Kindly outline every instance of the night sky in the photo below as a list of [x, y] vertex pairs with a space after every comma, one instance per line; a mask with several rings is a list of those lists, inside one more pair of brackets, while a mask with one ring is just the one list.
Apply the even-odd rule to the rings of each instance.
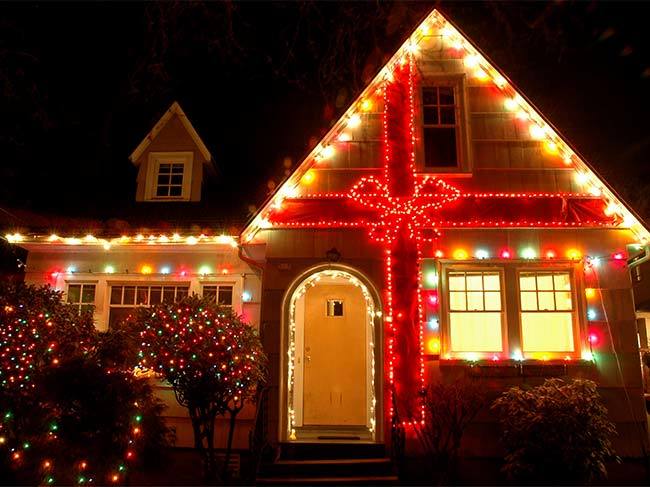
[[134, 198], [135, 170], [127, 157], [174, 100], [179, 102], [212, 153], [220, 174], [206, 198], [216, 214], [236, 222], [245, 221], [254, 205], [261, 204], [272, 180], [277, 184], [284, 175], [286, 157], [296, 165], [417, 24], [433, 6], [438, 6], [492, 59], [582, 153], [646, 218], [650, 216], [650, 94], [650, 45], [646, 38], [650, 3], [582, 2], [537, 3], [476, 2], [361, 3], [179, 3], [0, 3], [0, 207], [7, 212], [25, 208], [34, 212], [105, 219], [124, 215]]

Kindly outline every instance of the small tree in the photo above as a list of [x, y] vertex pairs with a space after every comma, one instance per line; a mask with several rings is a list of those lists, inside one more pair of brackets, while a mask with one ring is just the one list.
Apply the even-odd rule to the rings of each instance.
[[7, 453], [0, 477], [12, 483], [45, 484], [123, 483], [130, 467], [136, 465], [142, 457], [147, 458], [167, 444], [169, 433], [161, 418], [162, 403], [154, 398], [152, 389], [146, 380], [136, 378], [129, 369], [115, 363], [107, 364], [103, 359], [109, 334], [98, 333], [94, 327], [91, 313], [79, 314], [78, 309], [62, 303], [61, 294], [47, 287], [20, 286], [0, 286], [0, 450]]
[[513, 479], [530, 480], [547, 483], [566, 482], [588, 482], [596, 478], [606, 476], [605, 460], [615, 455], [609, 438], [616, 433], [615, 426], [609, 421], [607, 410], [603, 405], [594, 382], [587, 380], [574, 380], [566, 383], [560, 379], [548, 379], [542, 385], [525, 390], [518, 387], [512, 388], [495, 401], [492, 407], [499, 415], [503, 429], [502, 438], [506, 451], [504, 471]]
[[438, 383], [429, 385], [425, 392], [423, 402], [425, 414], [424, 424], [416, 422], [414, 430], [418, 439], [434, 470], [434, 474], [438, 474], [438, 483], [447, 483], [457, 460], [458, 453], [465, 430], [485, 404], [485, 393], [476, 383], [465, 380], [459, 380], [450, 384]]
[[[254, 397], [254, 391], [266, 378], [266, 359], [257, 332], [229, 309], [217, 305], [212, 301], [194, 296], [190, 296], [175, 304], [164, 304], [141, 310], [131, 321], [134, 329], [140, 331], [141, 345], [138, 355], [140, 365], [157, 373], [171, 385], [179, 404], [187, 408], [193, 428], [195, 448], [200, 452], [204, 461], [204, 472], [206, 480], [217, 480], [217, 467], [214, 452], [214, 429], [216, 417], [229, 412], [231, 417], [226, 456], [230, 455], [236, 416], [246, 403]], [[223, 472], [227, 470], [227, 460]]]

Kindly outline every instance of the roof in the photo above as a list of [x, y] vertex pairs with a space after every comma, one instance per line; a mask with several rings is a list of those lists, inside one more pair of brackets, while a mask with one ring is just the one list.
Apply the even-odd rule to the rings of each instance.
[[619, 228], [629, 228], [642, 243], [650, 239], [648, 227], [636, 213], [575, 149], [514, 85], [456, 26], [437, 10], [433, 9], [413, 31], [402, 45], [377, 74], [329, 131], [298, 166], [268, 198], [242, 232], [242, 241], [251, 242], [259, 230], [272, 227], [268, 217], [275, 208], [280, 208], [285, 200], [299, 198], [304, 191], [301, 187], [301, 181], [309, 169], [328, 159], [334, 149], [334, 145], [347, 127], [350, 120], [358, 119], [363, 110], [363, 102], [383, 86], [386, 81], [392, 79], [394, 69], [409, 55], [417, 56], [419, 43], [425, 35], [430, 36], [434, 30], [463, 53], [465, 69], [474, 76], [487, 80], [511, 100], [511, 110], [530, 123], [531, 132], [535, 130], [537, 138], [553, 148], [563, 159], [566, 165], [573, 168], [577, 178], [581, 179], [592, 195], [602, 198], [606, 203], [606, 215], [617, 217]]
[[140, 157], [171, 119], [175, 115], [178, 117], [196, 145], [207, 163], [212, 160], [212, 156], [178, 102], [174, 101], [170, 107], [158, 121], [135, 149], [129, 157], [132, 163], [136, 164]]

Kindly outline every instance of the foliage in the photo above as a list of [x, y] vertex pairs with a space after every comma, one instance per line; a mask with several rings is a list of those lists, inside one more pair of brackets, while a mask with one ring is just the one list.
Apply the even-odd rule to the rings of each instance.
[[173, 438], [161, 417], [163, 404], [153, 396], [153, 391], [146, 379], [136, 378], [130, 369], [116, 362], [106, 363], [104, 359], [112, 335], [97, 332], [93, 326], [91, 314], [79, 315], [77, 308], [61, 303], [61, 294], [46, 287], [21, 286], [0, 286], [0, 336], [2, 340], [0, 359], [3, 380], [0, 384], [0, 478], [11, 484], [98, 483], [123, 482], [133, 466], [144, 466], [156, 462], [162, 450]]
[[139, 353], [140, 365], [157, 373], [171, 385], [180, 404], [188, 409], [194, 432], [195, 448], [202, 453], [206, 480], [213, 480], [218, 476], [214, 454], [214, 430], [215, 420], [218, 415], [230, 414], [230, 426], [224, 473], [231, 448], [236, 416], [246, 403], [254, 400], [256, 390], [266, 379], [266, 358], [256, 331], [228, 308], [221, 307], [209, 300], [194, 296], [190, 296], [177, 303], [163, 304], [142, 310], [130, 321], [131, 327], [140, 332], [141, 344]]
[[609, 419], [607, 410], [602, 403], [595, 383], [588, 380], [574, 380], [566, 383], [560, 379], [548, 379], [541, 385], [525, 390], [518, 387], [512, 388], [495, 401], [491, 408], [499, 414], [503, 430], [502, 439], [507, 452], [504, 470], [511, 478], [522, 480], [533, 480], [541, 482], [588, 482], [596, 478], [606, 476], [605, 460], [615, 455], [609, 438], [616, 433], [615, 427]]
[[416, 422], [414, 429], [419, 442], [431, 463], [436, 473], [440, 475], [439, 482], [445, 482], [456, 462], [463, 435], [469, 425], [485, 404], [485, 394], [482, 388], [474, 382], [466, 380], [458, 380], [450, 384], [440, 383], [430, 384], [425, 391], [423, 403], [425, 411], [425, 418], [424, 425]]

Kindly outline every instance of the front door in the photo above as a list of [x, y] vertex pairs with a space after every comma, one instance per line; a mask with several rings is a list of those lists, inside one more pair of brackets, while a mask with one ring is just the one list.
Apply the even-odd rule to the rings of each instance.
[[308, 289], [305, 294], [304, 323], [304, 343], [303, 426], [365, 426], [367, 422], [367, 341], [366, 304], [360, 287], [345, 283], [340, 284], [319, 284]]

